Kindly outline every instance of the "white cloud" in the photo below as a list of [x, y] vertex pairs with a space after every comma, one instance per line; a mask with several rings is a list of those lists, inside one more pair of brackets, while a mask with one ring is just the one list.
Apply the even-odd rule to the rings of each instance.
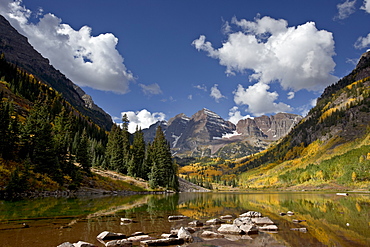
[[216, 102], [218, 103], [220, 99], [225, 98], [227, 98], [223, 95], [222, 95], [221, 91], [218, 88], [218, 84], [214, 84], [214, 85], [211, 89], [211, 91], [210, 96], [215, 99]]
[[366, 11], [368, 13], [370, 13], [370, 0], [364, 0], [364, 5], [360, 8]]
[[121, 112], [122, 117], [125, 113], [126, 114], [129, 120], [128, 131], [133, 134], [136, 130], [137, 126], [142, 129], [148, 128], [151, 125], [159, 121], [161, 121], [165, 120], [166, 115], [162, 112], [158, 112], [150, 113], [148, 110], [144, 109], [143, 110], [134, 112], [134, 111]]
[[279, 96], [277, 92], [270, 92], [267, 90], [271, 87], [269, 85], [259, 82], [245, 89], [239, 83], [237, 90], [233, 92], [234, 94], [234, 102], [238, 105], [248, 105], [248, 111], [254, 115], [259, 116], [268, 113], [287, 112], [293, 110], [290, 106], [286, 104], [281, 102], [277, 103], [275, 102]]
[[356, 0], [350, 1], [351, 0], [346, 0], [346, 1], [342, 3], [337, 5], [338, 13], [338, 15], [333, 19], [338, 19], [342, 20], [347, 18], [352, 14], [355, 12], [355, 6]]
[[155, 95], [162, 94], [162, 92], [159, 85], [156, 83], [148, 85], [140, 84], [138, 85], [143, 89], [141, 90], [145, 93], [143, 94], [150, 95]]
[[287, 96], [288, 95], [287, 99], [288, 98], [289, 99], [293, 99], [295, 97], [295, 93], [293, 92], [288, 92]]
[[245, 119], [249, 118], [252, 119], [254, 118], [249, 115], [243, 116], [240, 111], [238, 107], [236, 106], [235, 106], [229, 110], [229, 117], [228, 121], [229, 121], [236, 125], [237, 124], [239, 120]]
[[203, 83], [202, 85], [198, 85], [194, 86], [194, 88], [205, 91], [206, 92], [207, 92], [207, 88]]
[[356, 42], [354, 46], [355, 46], [356, 49], [362, 49], [370, 46], [370, 33], [365, 37], [359, 37]]
[[188, 95], [188, 99], [191, 100], [193, 99], [193, 95], [189, 94], [191, 95]]
[[218, 59], [220, 64], [226, 67], [226, 74], [234, 74], [238, 72], [252, 71], [251, 80], [256, 80], [262, 83], [269, 83], [276, 80], [279, 81], [283, 89], [290, 89], [296, 91], [303, 89], [312, 90], [321, 90], [339, 79], [332, 75], [335, 65], [332, 56], [335, 56], [333, 34], [325, 30], [318, 30], [313, 22], [308, 22], [302, 25], [295, 27], [288, 27], [287, 21], [283, 20], [277, 20], [270, 17], [265, 17], [261, 18], [256, 18], [255, 21], [239, 20], [233, 18], [232, 23], [241, 30], [229, 34], [227, 40], [223, 43], [221, 48], [214, 49], [211, 44], [203, 34], [191, 44], [198, 50], [205, 51], [207, 55], [213, 58]]
[[61, 19], [50, 13], [44, 15], [41, 8], [34, 15], [38, 20], [37, 24], [29, 22], [32, 12], [23, 5], [22, 0], [13, 1], [9, 0], [0, 0], [0, 14], [4, 16], [18, 31], [27, 37], [32, 46], [44, 56], [48, 58], [53, 66], [58, 69], [74, 82], [81, 86], [86, 86], [100, 90], [107, 91], [112, 91], [118, 93], [124, 93], [128, 92], [129, 82], [135, 80], [132, 74], [123, 63], [125, 61], [116, 48], [118, 40], [113, 34], [109, 33], [92, 36], [90, 27], [84, 26], [79, 30], [75, 30], [67, 24], [63, 24]]
[[306, 116], [311, 109], [316, 106], [317, 100], [317, 98], [313, 99], [311, 99], [308, 104], [301, 106], [297, 109], [300, 113], [300, 115], [305, 116]]

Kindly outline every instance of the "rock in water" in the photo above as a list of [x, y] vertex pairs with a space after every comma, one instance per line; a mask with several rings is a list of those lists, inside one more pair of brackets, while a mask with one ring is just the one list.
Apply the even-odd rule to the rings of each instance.
[[188, 242], [192, 242], [193, 240], [193, 238], [189, 231], [188, 231], [183, 227], [181, 227], [178, 232], [177, 236], [179, 237], [177, 238], [184, 239], [184, 241]]

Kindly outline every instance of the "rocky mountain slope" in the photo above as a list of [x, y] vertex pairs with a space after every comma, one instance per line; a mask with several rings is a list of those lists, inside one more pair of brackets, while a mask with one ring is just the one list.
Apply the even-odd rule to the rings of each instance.
[[241, 177], [245, 186], [258, 188], [267, 187], [316, 188], [336, 188], [341, 187], [370, 189], [370, 177], [369, 173], [370, 165], [370, 50], [362, 55], [355, 69], [348, 75], [326, 89], [318, 100], [316, 105], [301, 122], [292, 129], [290, 133], [275, 145], [264, 152], [254, 156], [235, 161], [235, 172], [248, 171]]
[[65, 99], [83, 114], [91, 118], [98, 125], [106, 129], [110, 129], [112, 125], [112, 121], [110, 116], [94, 103], [90, 96], [86, 94], [83, 90], [67, 78], [59, 71], [49, 64], [49, 60], [45, 58], [32, 47], [28, 42], [27, 38], [17, 32], [3, 16], [0, 16], [0, 55], [2, 52], [5, 56], [6, 60], [14, 64], [30, 73], [62, 94]]
[[184, 114], [179, 114], [167, 121], [158, 122], [148, 128], [143, 130], [146, 141], [150, 141], [154, 138], [155, 130], [159, 124], [164, 131], [166, 138], [169, 142], [172, 150], [176, 155], [181, 156], [187, 155], [194, 156], [209, 156], [216, 155], [221, 156], [236, 157], [243, 156], [263, 150], [269, 144], [273, 141], [277, 140], [286, 135], [302, 118], [301, 116], [287, 113], [281, 113], [271, 116], [263, 116], [252, 119], [248, 119], [240, 120], [236, 125], [223, 119], [215, 113], [207, 109], [203, 109], [189, 117]]

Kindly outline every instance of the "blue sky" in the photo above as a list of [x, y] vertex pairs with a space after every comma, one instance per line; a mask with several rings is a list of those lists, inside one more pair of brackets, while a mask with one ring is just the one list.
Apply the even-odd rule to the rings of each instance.
[[190, 116], [203, 108], [208, 108], [222, 117], [235, 123], [241, 118], [273, 114], [279, 112], [289, 112], [304, 115], [313, 105], [324, 88], [350, 72], [361, 55], [370, 48], [370, 0], [337, 1], [331, 0], [281, 0], [256, 0], [252, 1], [236, 0], [85, 0], [17, 0], [0, 0], [0, 13], [20, 32], [28, 37], [30, 43], [58, 69], [92, 96], [95, 102], [112, 116], [118, 123], [123, 113], [127, 113], [131, 122], [131, 131], [139, 124], [144, 128], [158, 120], [169, 119], [180, 113]]

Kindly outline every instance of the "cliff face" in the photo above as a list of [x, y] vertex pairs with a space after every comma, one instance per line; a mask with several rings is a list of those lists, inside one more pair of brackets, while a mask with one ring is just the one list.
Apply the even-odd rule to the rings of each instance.
[[3, 16], [0, 16], [0, 52], [5, 55], [6, 60], [14, 64], [32, 74], [62, 94], [64, 98], [83, 114], [91, 118], [98, 125], [108, 130], [112, 127], [112, 121], [110, 116], [94, 103], [90, 96], [86, 94], [83, 90], [67, 78], [61, 72], [57, 70], [50, 64], [48, 59], [45, 58], [32, 47], [28, 42], [27, 38], [17, 32]]
[[220, 155], [221, 151], [223, 157], [227, 157], [228, 153], [234, 157], [254, 153], [263, 149], [271, 142], [279, 139], [287, 134], [302, 118], [301, 116], [287, 113], [281, 113], [271, 116], [263, 116], [252, 119], [248, 119], [240, 120], [236, 125], [223, 119], [217, 114], [207, 109], [203, 109], [195, 113], [191, 118], [182, 113], [175, 116], [167, 122], [158, 122], [147, 129], [143, 130], [146, 141], [153, 141], [157, 126], [160, 125], [165, 134], [166, 138], [170, 143], [173, 153], [180, 156], [185, 155], [201, 156], [204, 155]]

